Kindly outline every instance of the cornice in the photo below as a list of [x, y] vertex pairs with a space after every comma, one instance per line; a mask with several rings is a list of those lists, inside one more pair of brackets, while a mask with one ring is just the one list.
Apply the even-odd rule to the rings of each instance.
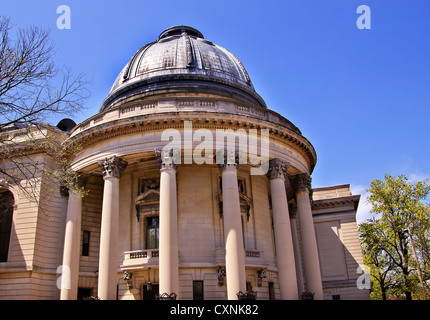
[[347, 205], [353, 205], [356, 210], [361, 196], [359, 195], [350, 195], [352, 196], [347, 196], [332, 198], [321, 199], [312, 201], [312, 208], [313, 210], [324, 209], [330, 208], [343, 207]]
[[80, 147], [84, 148], [99, 142], [121, 136], [135, 133], [161, 131], [168, 129], [176, 129], [180, 130], [184, 128], [184, 121], [192, 121], [193, 129], [205, 128], [214, 130], [219, 129], [231, 129], [236, 130], [242, 127], [247, 133], [251, 129], [268, 129], [270, 139], [277, 142], [287, 144], [299, 150], [306, 157], [311, 173], [316, 165], [316, 153], [311, 143], [303, 136], [286, 127], [261, 119], [239, 114], [220, 112], [194, 111], [169, 111], [167, 112], [162, 112], [139, 115], [123, 118], [116, 119], [98, 124], [93, 122], [83, 130], [74, 133], [65, 143], [70, 144], [79, 143]]

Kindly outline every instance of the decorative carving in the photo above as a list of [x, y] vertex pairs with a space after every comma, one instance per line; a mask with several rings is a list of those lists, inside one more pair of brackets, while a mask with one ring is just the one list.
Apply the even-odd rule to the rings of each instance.
[[139, 195], [142, 194], [143, 194], [150, 190], [155, 190], [159, 191], [160, 189], [160, 183], [159, 179], [141, 179], [139, 182]]
[[141, 179], [139, 182], [139, 194], [135, 200], [136, 215], [138, 223], [140, 221], [141, 209], [142, 206], [147, 206], [157, 204], [159, 203], [160, 191], [160, 183], [159, 179]]
[[218, 267], [217, 271], [218, 281], [218, 285], [220, 286], [224, 285], [224, 278], [226, 275], [226, 271], [224, 267]]
[[123, 280], [126, 281], [127, 285], [128, 290], [129, 289], [132, 289], [133, 287], [132, 274], [133, 276], [132, 272], [124, 271], [123, 276]]
[[239, 164], [239, 157], [240, 159], [239, 153], [235, 151], [237, 150], [231, 149], [222, 149], [216, 152], [216, 163], [219, 168], [221, 172], [228, 169], [236, 169], [237, 171]]
[[295, 188], [295, 192], [306, 192], [306, 191], [310, 192], [311, 190], [311, 178], [309, 174], [305, 173], [297, 175], [296, 174], [294, 181]]
[[110, 177], [121, 178], [122, 175], [124, 171], [128, 164], [126, 161], [121, 158], [114, 156], [110, 158], [106, 158], [103, 160], [99, 160], [98, 163], [102, 171], [103, 177], [104, 179]]
[[172, 169], [177, 170], [177, 167], [180, 162], [181, 158], [181, 153], [179, 148], [172, 148], [170, 149], [157, 149], [155, 150], [157, 165], [159, 170], [166, 169]]
[[278, 178], [283, 179], [285, 179], [287, 172], [288, 167], [290, 166], [290, 162], [284, 161], [278, 158], [276, 158], [269, 161], [269, 169], [267, 173], [267, 178], [268, 176], [269, 180]]
[[265, 269], [260, 269], [262, 270], [258, 270], [257, 273], [258, 278], [257, 281], [257, 286], [260, 287], [262, 286], [262, 279], [266, 278], [267, 276], [267, 270]]
[[258, 270], [257, 273], [258, 277], [261, 278], [266, 278], [267, 276], [267, 270], [265, 269], [260, 269], [262, 270]]

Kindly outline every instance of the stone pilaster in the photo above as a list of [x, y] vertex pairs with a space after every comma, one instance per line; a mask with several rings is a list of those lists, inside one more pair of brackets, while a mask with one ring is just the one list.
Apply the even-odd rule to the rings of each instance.
[[118, 157], [114, 156], [113, 157], [98, 161], [99, 166], [102, 171], [104, 182], [102, 214], [100, 246], [99, 265], [98, 292], [98, 296], [103, 300], [112, 300], [116, 299], [117, 281], [118, 253], [119, 225], [119, 181], [124, 171], [127, 166], [127, 162]]

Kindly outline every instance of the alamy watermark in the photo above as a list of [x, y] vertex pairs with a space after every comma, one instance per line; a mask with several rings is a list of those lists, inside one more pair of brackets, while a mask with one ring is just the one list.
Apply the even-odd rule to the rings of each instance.
[[71, 289], [71, 274], [70, 267], [65, 265], [61, 265], [57, 268], [56, 273], [59, 274], [61, 275], [57, 278], [56, 284], [58, 289]]
[[361, 30], [366, 29], [371, 29], [371, 11], [369, 6], [365, 5], [361, 5], [357, 7], [356, 13], [361, 15], [357, 18], [356, 24], [357, 28]]
[[160, 140], [168, 142], [162, 149], [162, 158], [163, 163], [167, 163], [182, 164], [182, 152], [183, 154], [183, 164], [215, 164], [246, 164], [250, 165], [250, 175], [263, 175], [268, 172], [269, 164], [269, 129], [249, 129], [248, 132], [244, 129], [216, 129], [214, 132], [208, 129], [201, 129], [193, 130], [191, 121], [184, 121], [184, 128], [182, 133], [176, 129], [167, 129], [162, 132]]
[[369, 267], [365, 265], [361, 265], [357, 268], [356, 272], [357, 274], [361, 274], [358, 278], [356, 282], [357, 288], [361, 290], [366, 289], [371, 289], [371, 272]]
[[71, 29], [71, 10], [69, 6], [67, 5], [61, 5], [57, 7], [57, 14], [61, 14], [60, 15], [57, 19], [56, 24], [58, 29], [62, 30], [63, 29]]

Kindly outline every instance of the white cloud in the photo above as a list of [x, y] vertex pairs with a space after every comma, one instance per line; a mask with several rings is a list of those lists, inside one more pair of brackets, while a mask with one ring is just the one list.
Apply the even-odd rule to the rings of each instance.
[[410, 173], [408, 177], [409, 181], [413, 183], [418, 183], [416, 182], [422, 181], [426, 179], [429, 179], [429, 175], [424, 174], [420, 173], [414, 174], [416, 173]]

